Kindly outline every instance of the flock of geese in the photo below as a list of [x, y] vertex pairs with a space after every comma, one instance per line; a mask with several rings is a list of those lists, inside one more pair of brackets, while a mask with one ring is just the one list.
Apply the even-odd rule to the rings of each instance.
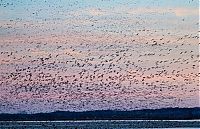
[[[93, 110], [104, 110], [108, 109], [115, 110], [128, 110], [152, 108], [179, 107], [183, 107], [198, 106], [199, 96], [199, 86], [198, 82], [199, 76], [199, 57], [197, 44], [199, 40], [198, 30], [191, 31], [183, 30], [189, 26], [184, 27], [187, 18], [181, 19], [176, 19], [182, 27], [174, 29], [160, 29], [149, 26], [151, 24], [148, 18], [136, 16], [115, 16], [117, 17], [96, 15], [90, 16], [79, 16], [64, 21], [58, 18], [53, 20], [43, 19], [36, 20], [34, 11], [31, 15], [34, 21], [26, 21], [20, 18], [10, 19], [5, 24], [1, 19], [0, 33], [2, 33], [0, 41], [0, 112], [42, 112], [60, 110], [78, 111]], [[6, 8], [10, 9], [15, 4], [7, 3], [1, 1], [0, 8]], [[73, 14], [65, 12], [64, 16], [70, 16]], [[198, 28], [198, 22], [191, 25]], [[72, 4], [68, 6], [78, 6]], [[181, 29], [186, 32], [181, 33]], [[55, 6], [56, 10], [60, 8]], [[31, 10], [27, 10], [27, 14]], [[41, 15], [38, 11], [37, 15]], [[158, 21], [157, 26], [160, 26]], [[150, 16], [156, 14], [149, 14]]]

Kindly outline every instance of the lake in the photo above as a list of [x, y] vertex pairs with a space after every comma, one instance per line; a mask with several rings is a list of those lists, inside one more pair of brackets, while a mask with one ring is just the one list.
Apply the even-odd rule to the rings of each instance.
[[0, 129], [8, 129], [12, 128], [16, 129], [20, 129], [24, 128], [29, 129], [45, 129], [49, 128], [64, 129], [125, 129], [144, 128], [169, 128], [167, 129], [180, 128], [195, 129], [199, 127], [200, 127], [200, 120], [93, 120], [89, 121], [16, 121], [0, 122]]

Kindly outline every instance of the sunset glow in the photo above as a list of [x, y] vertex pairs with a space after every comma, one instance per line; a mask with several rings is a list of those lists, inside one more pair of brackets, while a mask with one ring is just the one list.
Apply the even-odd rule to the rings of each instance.
[[0, 3], [0, 113], [15, 113], [24, 112], [28, 113], [45, 112], [50, 112], [59, 110], [68, 111], [108, 110], [121, 110], [152, 109], [172, 107], [199, 107], [199, 51], [198, 47], [199, 39], [198, 31], [199, 27], [199, 0], [90, 0], [3, 0]]

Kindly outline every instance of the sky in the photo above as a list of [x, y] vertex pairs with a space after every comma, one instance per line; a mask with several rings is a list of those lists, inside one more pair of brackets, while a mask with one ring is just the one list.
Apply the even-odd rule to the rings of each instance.
[[66, 111], [114, 110], [126, 110], [153, 109], [173, 107], [199, 107], [199, 66], [198, 62], [199, 58], [199, 50], [198, 46], [199, 40], [199, 0], [55, 0], [0, 0], [0, 113], [27, 113], [50, 112], [61, 110]]

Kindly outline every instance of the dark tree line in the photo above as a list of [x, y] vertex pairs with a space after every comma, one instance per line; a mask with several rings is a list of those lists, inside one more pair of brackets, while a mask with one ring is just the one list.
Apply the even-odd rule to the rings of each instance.
[[57, 112], [47, 113], [27, 114], [0, 114], [0, 121], [45, 121], [64, 120], [178, 120], [183, 120], [200, 119], [200, 107], [195, 107], [197, 108], [175, 108], [155, 109], [156, 110], [151, 109], [139, 110], [127, 111], [107, 110], [92, 111], [80, 112], [56, 111]]

